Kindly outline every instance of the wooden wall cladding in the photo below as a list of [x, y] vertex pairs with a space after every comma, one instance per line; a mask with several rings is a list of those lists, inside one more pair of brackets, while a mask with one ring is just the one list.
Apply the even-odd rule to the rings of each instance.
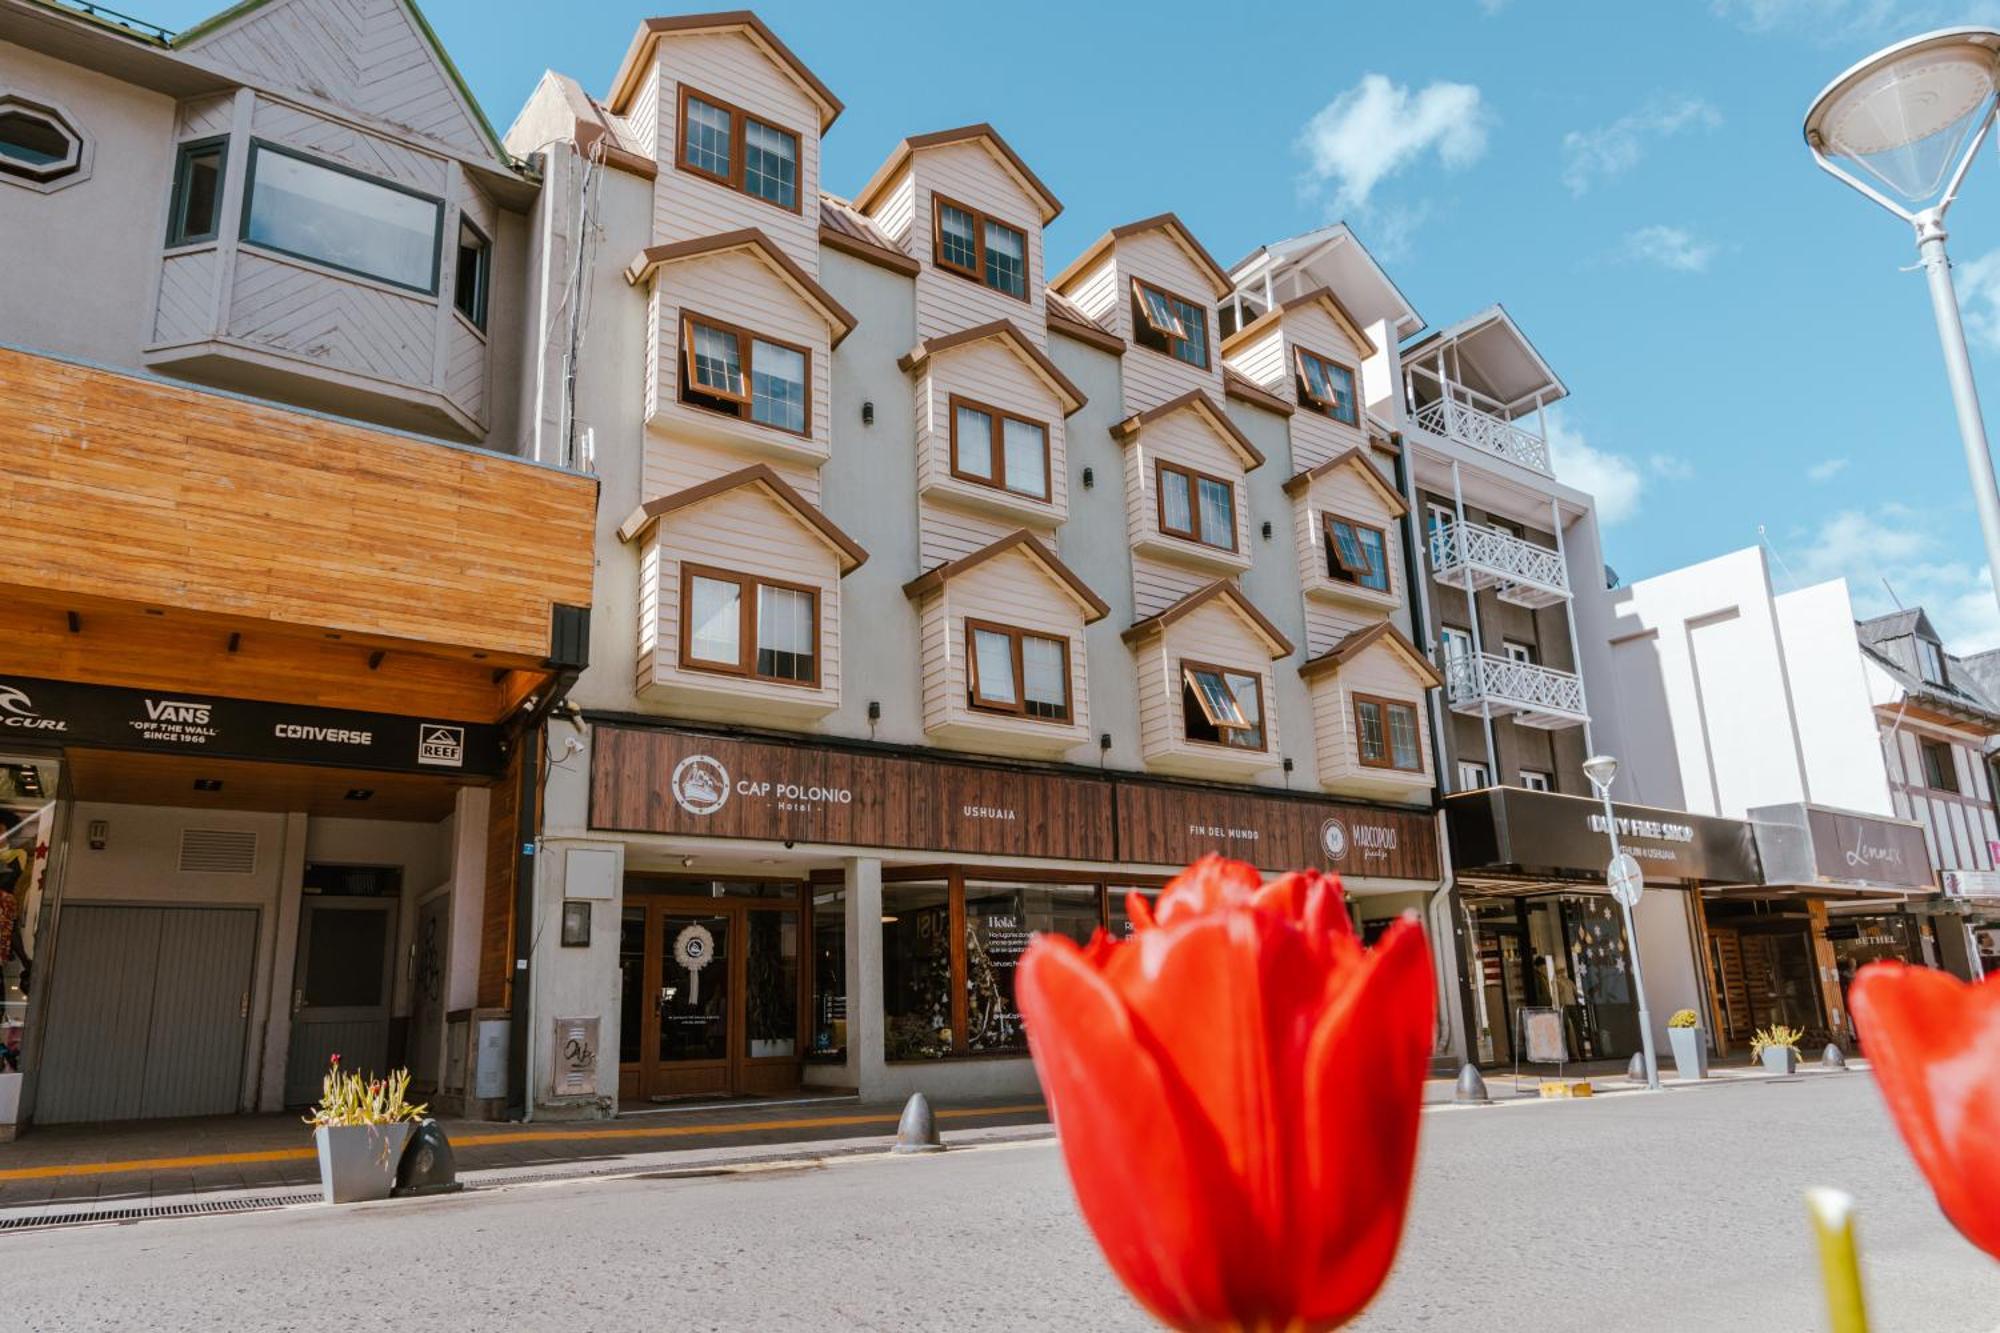
[[1252, 862], [1267, 871], [1320, 866], [1360, 876], [1437, 881], [1439, 870], [1435, 825], [1429, 814], [1313, 798], [1216, 791], [1117, 777], [1079, 776], [890, 753], [869, 753], [663, 729], [599, 725], [593, 732], [591, 827], [612, 831], [736, 838], [1144, 865], [1182, 865], [1214, 850]]
[[7, 457], [8, 484], [0, 490], [0, 566], [10, 583], [44, 591], [373, 635], [538, 659], [548, 652], [551, 605], [591, 603], [596, 485], [590, 478], [126, 374], [0, 348], [0, 435]]
[[484, 1009], [511, 1005], [514, 947], [514, 896], [521, 846], [521, 768], [525, 747], [517, 746], [491, 788], [477, 978], [477, 1004]]

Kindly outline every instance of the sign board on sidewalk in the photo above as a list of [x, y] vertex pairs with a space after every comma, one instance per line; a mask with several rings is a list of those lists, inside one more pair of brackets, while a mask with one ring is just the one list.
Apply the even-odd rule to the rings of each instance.
[[1544, 1063], [1561, 1064], [1568, 1058], [1561, 1010], [1554, 1008], [1527, 1008], [1520, 1011], [1526, 1059], [1529, 1063]]

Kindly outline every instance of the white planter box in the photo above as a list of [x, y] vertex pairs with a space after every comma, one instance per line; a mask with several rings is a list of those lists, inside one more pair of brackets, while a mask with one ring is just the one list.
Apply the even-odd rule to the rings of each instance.
[[326, 1203], [346, 1203], [390, 1198], [403, 1150], [413, 1127], [408, 1122], [389, 1125], [315, 1128], [314, 1136], [319, 1158], [323, 1197]]

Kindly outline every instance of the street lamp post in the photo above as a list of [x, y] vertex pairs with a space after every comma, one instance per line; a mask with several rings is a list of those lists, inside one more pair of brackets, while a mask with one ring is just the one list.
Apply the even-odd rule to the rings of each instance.
[[[1806, 142], [1820, 166], [1914, 227], [1921, 265], [1925, 270], [1996, 599], [2000, 601], [2000, 498], [1946, 252], [1943, 219], [1995, 117], [2000, 29], [1961, 27], [1933, 32], [1892, 45], [1849, 69], [1826, 87], [1810, 107], [1803, 126]], [[1873, 179], [1874, 185], [1846, 169], [1843, 161]]]
[[1641, 884], [1636, 866], [1627, 867], [1631, 877], [1629, 891], [1616, 884], [1621, 861], [1626, 859], [1619, 843], [1611, 792], [1618, 765], [1613, 755], [1601, 754], [1585, 760], [1583, 769], [1601, 799], [1611, 855], [1607, 881], [1621, 907], [1627, 949], [1637, 1004], [1644, 1065], [1648, 1090], [1659, 1090], [1658, 1066], [1632, 908]]

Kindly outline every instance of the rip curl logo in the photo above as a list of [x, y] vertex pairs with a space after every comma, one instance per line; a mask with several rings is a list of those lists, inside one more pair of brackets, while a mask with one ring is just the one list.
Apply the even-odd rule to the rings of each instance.
[[690, 814], [703, 817], [715, 813], [727, 802], [730, 790], [730, 775], [721, 762], [709, 755], [697, 754], [684, 758], [675, 767], [670, 778], [670, 790], [677, 804]]
[[1323, 822], [1320, 832], [1320, 841], [1322, 848], [1329, 860], [1336, 862], [1343, 860], [1349, 848], [1349, 837], [1345, 825], [1338, 818], [1328, 818]]
[[39, 730], [61, 732], [68, 730], [66, 720], [39, 716], [30, 697], [17, 687], [0, 686], [0, 726], [18, 730]]

